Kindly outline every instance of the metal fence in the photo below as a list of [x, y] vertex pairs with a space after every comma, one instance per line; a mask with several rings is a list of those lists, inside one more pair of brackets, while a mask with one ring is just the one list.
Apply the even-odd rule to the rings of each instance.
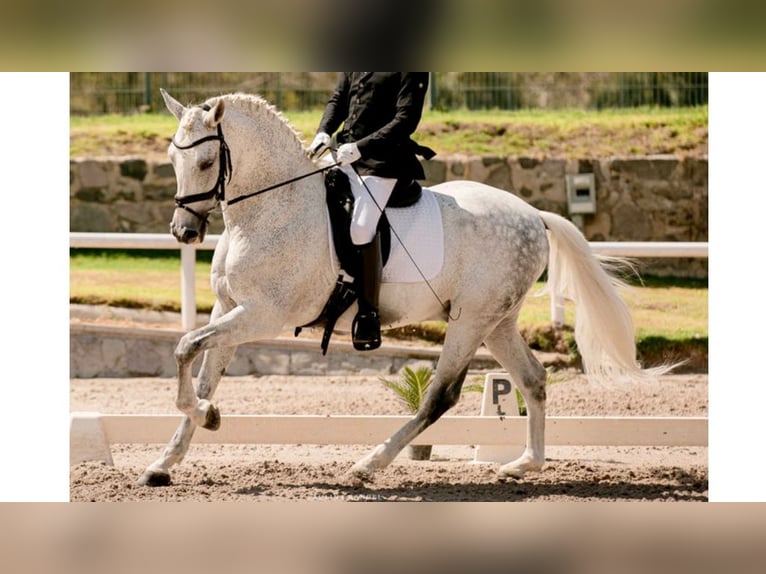
[[443, 109], [465, 108], [470, 109], [597, 109], [645, 106], [682, 107], [706, 104], [708, 100], [708, 75], [704, 72], [591, 73], [518, 73], [496, 72], [441, 72], [435, 74], [435, 79], [432, 83], [431, 100], [432, 107]]
[[[448, 110], [453, 109], [598, 109], [643, 106], [679, 107], [700, 105], [708, 103], [708, 76], [707, 72], [575, 73], [555, 72], [539, 73], [485, 72], [431, 72], [429, 104], [432, 108]], [[111, 113], [134, 113], [141, 110], [164, 110], [159, 90], [162, 86], [183, 103], [198, 102], [215, 95], [230, 92], [259, 93], [282, 110], [303, 110], [323, 108], [335, 84], [338, 72], [254, 72], [250, 73], [218, 72], [107, 72], [103, 73], [71, 73], [70, 78], [70, 114], [87, 115]]]
[[161, 86], [183, 103], [197, 103], [217, 94], [233, 92], [258, 93], [283, 110], [299, 110], [323, 107], [335, 84], [336, 74], [326, 72], [272, 73], [178, 72], [111, 72], [107, 73], [71, 73], [70, 78], [70, 113], [77, 115], [116, 113], [133, 113], [140, 110], [165, 111], [159, 90]]

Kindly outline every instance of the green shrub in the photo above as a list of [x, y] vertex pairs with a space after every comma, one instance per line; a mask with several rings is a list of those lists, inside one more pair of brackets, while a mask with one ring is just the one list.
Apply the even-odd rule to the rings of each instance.
[[404, 365], [402, 377], [397, 381], [380, 378], [383, 385], [394, 392], [399, 400], [407, 409], [410, 413], [416, 413], [420, 406], [429, 386], [432, 383], [433, 371], [430, 367], [420, 367], [416, 370]]

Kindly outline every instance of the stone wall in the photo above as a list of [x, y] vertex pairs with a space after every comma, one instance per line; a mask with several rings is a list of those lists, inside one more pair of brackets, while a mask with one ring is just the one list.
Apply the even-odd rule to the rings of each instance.
[[[289, 338], [244, 344], [239, 346], [226, 372], [231, 376], [280, 374], [285, 375], [326, 375], [354, 373], [376, 375], [390, 375], [398, 372], [405, 365], [412, 365], [413, 361], [420, 361], [434, 369], [441, 349], [393, 345], [387, 342], [378, 350], [362, 353], [355, 351], [349, 342], [331, 341], [327, 356], [322, 356], [319, 340], [305, 340]], [[176, 329], [141, 328], [79, 323], [71, 323], [70, 328], [70, 378], [116, 377], [174, 377], [178, 373], [173, 351], [184, 332]], [[473, 369], [500, 369], [499, 365], [485, 349], [479, 349], [470, 363]], [[193, 372], [196, 377], [202, 359], [195, 361]], [[545, 358], [541, 357], [542, 363], [547, 364]]]
[[[592, 173], [596, 183], [597, 212], [583, 216], [583, 231], [589, 241], [708, 241], [708, 159], [681, 159], [670, 156], [635, 158], [582, 159], [578, 160], [456, 156], [424, 161], [428, 185], [459, 178], [479, 181], [518, 195], [537, 208], [567, 215], [566, 175]], [[70, 163], [70, 231], [166, 233], [172, 214], [176, 180], [170, 162], [152, 162], [135, 156], [97, 159], [73, 159]], [[641, 260], [641, 270], [645, 273], [702, 277], [707, 277], [707, 260], [698, 259], [670, 260]], [[214, 215], [211, 219], [210, 233], [220, 233], [222, 229], [221, 217]]]
[[175, 174], [170, 162], [150, 162], [136, 157], [116, 157], [99, 159], [75, 159], [70, 162], [70, 230], [84, 232], [117, 232], [148, 233], [167, 232], [173, 209], [173, 198], [176, 188]]

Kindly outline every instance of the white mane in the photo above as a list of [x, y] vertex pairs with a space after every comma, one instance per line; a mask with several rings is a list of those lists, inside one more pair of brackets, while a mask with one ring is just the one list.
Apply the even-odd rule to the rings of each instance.
[[232, 93], [209, 98], [205, 103], [211, 106], [220, 99], [224, 100], [227, 109], [235, 110], [240, 112], [249, 117], [256, 117], [261, 116], [278, 120], [275, 124], [283, 126], [279, 131], [283, 131], [287, 137], [295, 141], [301, 148], [305, 147], [301, 135], [298, 131], [282, 113], [281, 111], [262, 97], [256, 94], [236, 93]]

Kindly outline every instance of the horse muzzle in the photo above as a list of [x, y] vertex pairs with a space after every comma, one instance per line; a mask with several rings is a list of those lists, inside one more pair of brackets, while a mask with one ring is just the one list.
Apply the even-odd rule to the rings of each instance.
[[172, 235], [181, 243], [188, 244], [194, 244], [201, 243], [204, 239], [205, 233], [195, 230], [184, 228], [182, 230], [178, 230], [171, 228]]
[[170, 232], [176, 238], [178, 242], [186, 244], [195, 244], [200, 243], [204, 240], [207, 230], [207, 222], [196, 218], [185, 217], [183, 210], [179, 216], [179, 210], [177, 210], [170, 224]]

